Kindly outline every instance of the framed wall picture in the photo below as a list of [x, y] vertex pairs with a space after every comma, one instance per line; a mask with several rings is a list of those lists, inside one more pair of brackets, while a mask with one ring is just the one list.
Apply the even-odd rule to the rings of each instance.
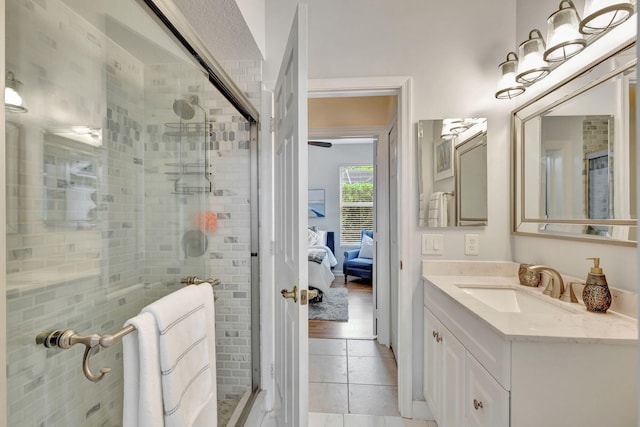
[[325, 189], [308, 189], [308, 218], [325, 218]]
[[440, 139], [434, 143], [434, 181], [437, 181], [448, 178], [453, 177], [454, 172], [453, 151], [454, 146], [453, 139]]

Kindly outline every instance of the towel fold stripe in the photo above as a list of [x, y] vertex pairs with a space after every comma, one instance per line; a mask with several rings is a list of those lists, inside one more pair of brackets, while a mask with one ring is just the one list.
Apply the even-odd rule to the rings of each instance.
[[188, 383], [182, 392], [179, 400], [175, 407], [167, 411], [165, 408], [165, 415], [169, 416], [173, 414], [180, 409], [184, 396], [196, 380], [205, 372], [210, 369], [211, 365], [207, 364], [200, 369], [196, 374]]
[[180, 362], [191, 350], [204, 341], [206, 337], [204, 336], [203, 336], [191, 345], [185, 349], [185, 351], [176, 358], [175, 362], [169, 369], [161, 371], [162, 375], [167, 375], [173, 372]]
[[193, 314], [200, 310], [204, 308], [204, 305], [202, 304], [185, 314], [178, 318], [167, 326], [167, 327], [162, 330], [158, 331], [160, 335], [164, 335], [172, 328]]

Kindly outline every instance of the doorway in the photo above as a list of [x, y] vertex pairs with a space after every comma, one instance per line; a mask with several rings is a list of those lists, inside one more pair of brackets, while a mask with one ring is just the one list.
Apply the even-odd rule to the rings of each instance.
[[[319, 182], [335, 188], [325, 190], [326, 216], [320, 219], [310, 218], [309, 224], [335, 229], [335, 252], [338, 263], [331, 288], [347, 290], [348, 297], [348, 319], [344, 321], [309, 320], [310, 396], [317, 396], [316, 400], [310, 400], [310, 416], [316, 416], [320, 413], [336, 413], [385, 416], [399, 416], [396, 360], [389, 346], [389, 320], [390, 269], [388, 252], [389, 220], [389, 159], [388, 136], [396, 117], [397, 96], [392, 95], [381, 96], [327, 97], [309, 99], [309, 140], [329, 142], [331, 147], [309, 146], [309, 185]], [[372, 271], [343, 268], [345, 258], [358, 257], [365, 252], [361, 230], [371, 230], [374, 238], [371, 251]], [[361, 186], [357, 206], [350, 210], [346, 194], [350, 185]], [[370, 190], [371, 206], [364, 206], [369, 199], [360, 194]], [[380, 341], [379, 331], [383, 332], [384, 341]], [[328, 162], [332, 163], [330, 167], [321, 167]]]
[[[401, 205], [407, 202], [413, 186], [410, 174], [410, 165], [412, 148], [408, 143], [411, 139], [411, 99], [410, 94], [411, 78], [399, 76], [397, 77], [370, 77], [318, 80], [309, 80], [309, 98], [351, 97], [370, 96], [397, 96], [396, 112], [398, 151], [397, 156], [398, 178], [393, 190], [398, 194], [398, 206], [390, 206], [388, 198], [384, 203], [389, 210], [385, 215], [383, 210], [376, 212], [377, 221], [387, 221], [387, 226], [377, 228], [382, 231], [386, 230], [388, 234], [379, 236], [376, 249], [378, 254], [383, 253], [389, 261], [389, 268], [394, 262], [397, 268], [397, 273], [392, 275], [389, 270], [383, 273], [389, 277], [388, 289], [384, 290], [384, 295], [389, 296], [393, 287], [398, 288], [398, 283], [410, 283], [411, 279], [410, 274], [412, 263], [407, 256], [410, 252], [410, 235], [409, 224], [399, 221], [395, 224], [389, 223], [389, 214], [391, 210], [399, 210]], [[396, 349], [399, 413], [404, 417], [412, 417], [413, 411], [412, 386], [412, 357], [413, 349], [411, 328], [398, 328]], [[386, 345], [390, 345], [391, 316], [389, 306], [389, 298], [376, 300], [385, 304], [377, 306], [377, 341]], [[397, 324], [411, 324], [412, 296], [408, 293], [397, 292]], [[390, 260], [390, 234], [397, 236], [397, 259]], [[379, 129], [379, 140], [388, 144], [388, 130], [383, 127]], [[386, 173], [379, 173], [378, 177], [389, 177], [388, 168]], [[352, 136], [362, 129], [350, 128]], [[385, 283], [379, 282], [377, 292], [382, 294], [381, 286]], [[316, 129], [311, 128], [315, 132], [327, 132], [324, 128]], [[341, 133], [345, 134], [346, 126]]]

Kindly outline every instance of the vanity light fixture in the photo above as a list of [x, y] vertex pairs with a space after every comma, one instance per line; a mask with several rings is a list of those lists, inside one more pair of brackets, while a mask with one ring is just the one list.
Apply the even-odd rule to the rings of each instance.
[[515, 52], [509, 52], [504, 62], [499, 65], [501, 75], [495, 96], [498, 99], [511, 99], [525, 92], [525, 88], [524, 85], [516, 81], [516, 74], [518, 61], [518, 57]]
[[627, 20], [634, 12], [634, 7], [631, 0], [585, 0], [584, 17], [579, 26], [579, 31], [584, 34], [595, 34], [603, 32], [620, 24]]
[[528, 86], [546, 77], [550, 72], [549, 64], [544, 59], [545, 43], [541, 33], [538, 29], [532, 29], [529, 34], [529, 39], [520, 44], [518, 52], [519, 58], [517, 70], [516, 81], [526, 86]]
[[23, 100], [19, 92], [19, 91], [22, 86], [22, 84], [19, 80], [15, 79], [13, 72], [7, 70], [5, 81], [5, 96], [4, 94], [5, 110], [16, 113], [25, 113], [29, 110], [23, 105]]
[[559, 5], [559, 9], [550, 16], [547, 21], [548, 25], [546, 38], [548, 47], [544, 54], [543, 59], [549, 62], [561, 62], [579, 53], [587, 44], [586, 40], [579, 30], [580, 19], [576, 8], [571, 0], [562, 0]]

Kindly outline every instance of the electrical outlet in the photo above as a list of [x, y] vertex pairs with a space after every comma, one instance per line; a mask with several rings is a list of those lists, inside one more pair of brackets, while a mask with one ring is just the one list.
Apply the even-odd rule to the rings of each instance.
[[479, 234], [465, 234], [465, 247], [464, 249], [465, 255], [479, 255]]
[[422, 255], [443, 255], [443, 234], [422, 234]]

